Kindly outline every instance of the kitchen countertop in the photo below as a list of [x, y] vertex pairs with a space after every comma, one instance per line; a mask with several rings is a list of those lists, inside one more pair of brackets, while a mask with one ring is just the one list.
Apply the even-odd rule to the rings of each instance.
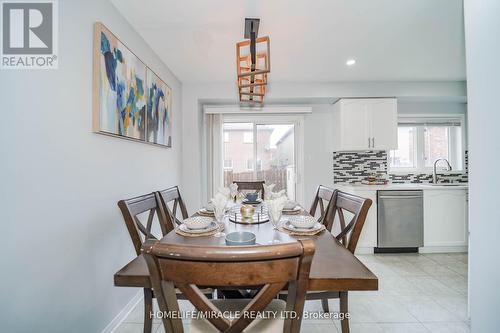
[[377, 191], [378, 190], [461, 190], [468, 189], [468, 183], [452, 183], [455, 185], [449, 186], [451, 185], [439, 184], [436, 185], [428, 183], [416, 183], [396, 184], [390, 183], [386, 185], [374, 185], [356, 184], [342, 183], [338, 183], [333, 186], [335, 187], [350, 190], [364, 191], [371, 190]]

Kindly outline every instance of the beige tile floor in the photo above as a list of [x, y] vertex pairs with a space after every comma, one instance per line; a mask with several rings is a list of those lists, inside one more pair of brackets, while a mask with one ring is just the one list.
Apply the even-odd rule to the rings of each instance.
[[[421, 333], [448, 332], [452, 333], [471, 332], [467, 315], [467, 254], [379, 254], [375, 255], [358, 255], [359, 259], [379, 277], [379, 290], [371, 292], [349, 292], [349, 308], [351, 316], [350, 328], [352, 333], [365, 332], [375, 333], [388, 332]], [[116, 333], [142, 333], [143, 304], [139, 303], [117, 330]], [[303, 320], [302, 332], [340, 332], [340, 322], [328, 319]], [[321, 306], [319, 301], [306, 301], [306, 311], [321, 311]], [[153, 333], [164, 333], [160, 320], [154, 320]], [[330, 311], [339, 311], [338, 300], [330, 300]], [[182, 300], [181, 308], [192, 309], [191, 303]], [[189, 332], [189, 324], [185, 322], [185, 332]]]

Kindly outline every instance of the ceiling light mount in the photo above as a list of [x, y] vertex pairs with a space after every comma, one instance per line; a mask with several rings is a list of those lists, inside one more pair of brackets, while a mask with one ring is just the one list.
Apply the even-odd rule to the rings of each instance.
[[263, 103], [267, 82], [267, 75], [270, 71], [270, 42], [268, 36], [262, 37], [258, 37], [260, 19], [254, 18], [245, 18], [245, 24], [244, 41], [238, 42], [236, 45], [237, 80], [239, 91], [239, 96], [240, 102], [259, 103]]

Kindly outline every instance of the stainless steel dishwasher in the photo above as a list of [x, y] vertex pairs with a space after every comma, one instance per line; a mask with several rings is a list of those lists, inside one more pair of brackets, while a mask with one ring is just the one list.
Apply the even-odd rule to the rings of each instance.
[[423, 192], [420, 190], [394, 190], [392, 191], [378, 191], [377, 199], [378, 203], [377, 207], [378, 221], [378, 245], [375, 249], [375, 253], [392, 252], [418, 252], [418, 247], [423, 247]]

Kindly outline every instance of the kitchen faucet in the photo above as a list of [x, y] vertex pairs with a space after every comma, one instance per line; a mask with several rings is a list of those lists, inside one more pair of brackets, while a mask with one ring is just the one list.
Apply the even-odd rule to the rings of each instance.
[[432, 183], [436, 184], [437, 182], [437, 178], [436, 167], [438, 162], [440, 161], [444, 161], [447, 163], [448, 169], [447, 171], [451, 171], [452, 169], [452, 168], [448, 160], [444, 158], [440, 158], [435, 160], [433, 166], [433, 172]]

